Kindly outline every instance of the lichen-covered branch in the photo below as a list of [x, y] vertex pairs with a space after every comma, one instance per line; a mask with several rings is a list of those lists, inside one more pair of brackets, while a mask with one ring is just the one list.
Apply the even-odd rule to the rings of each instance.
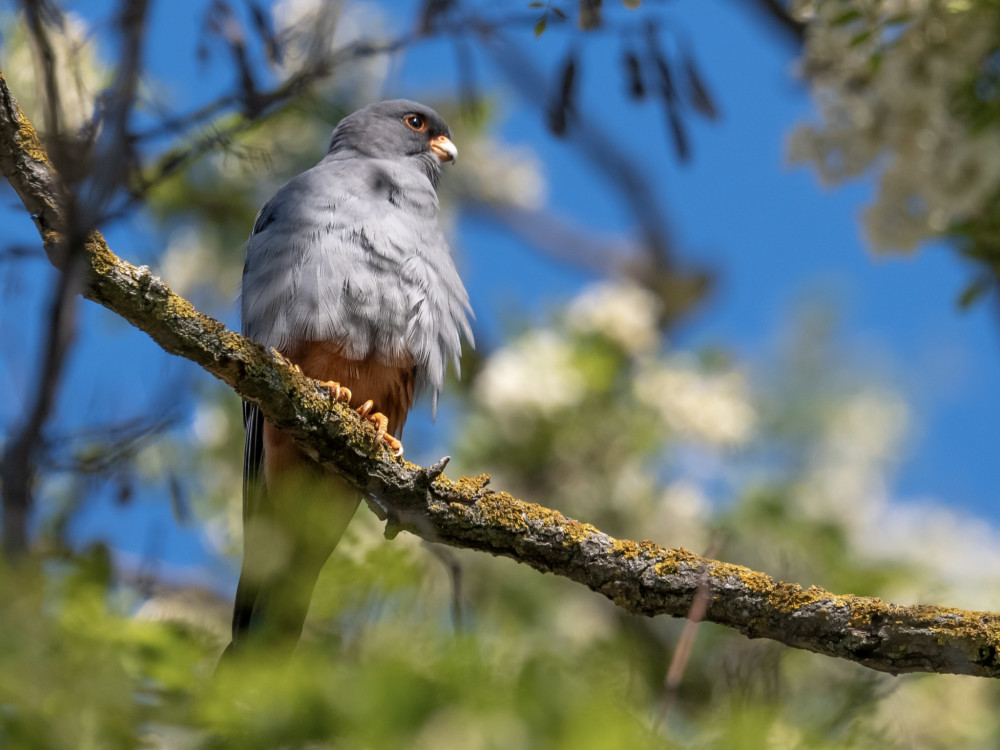
[[[709, 598], [704, 619], [736, 629], [749, 637], [770, 639], [802, 649], [853, 661], [884, 672], [938, 672], [1000, 677], [1000, 615], [939, 607], [893, 605], [871, 597], [839, 596], [819, 588], [781, 582], [748, 568], [702, 557], [683, 549], [667, 549], [654, 543], [614, 539], [590, 525], [569, 519], [557, 512], [487, 488], [488, 476], [450, 480], [443, 473], [445, 461], [427, 469], [392, 457], [383, 448], [373, 448], [373, 430], [316, 383], [293, 370], [281, 356], [246, 339], [193, 308], [144, 267], [135, 267], [113, 254], [97, 231], [86, 242], [89, 276], [85, 295], [130, 321], [169, 352], [190, 359], [231, 386], [242, 397], [259, 404], [263, 414], [318, 461], [343, 475], [364, 493], [372, 509], [388, 521], [387, 534], [403, 529], [435, 542], [497, 554], [579, 582], [628, 611], [644, 615], [687, 616], [697, 595]], [[31, 124], [23, 117], [0, 74], [0, 168], [35, 220], [48, 252], [60, 243], [62, 187]]]

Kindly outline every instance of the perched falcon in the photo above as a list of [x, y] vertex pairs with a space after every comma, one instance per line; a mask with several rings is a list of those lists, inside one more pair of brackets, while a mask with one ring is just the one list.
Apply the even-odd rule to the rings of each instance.
[[[443, 164], [457, 158], [448, 127], [434, 110], [413, 101], [395, 100], [372, 104], [342, 119], [334, 130], [328, 154], [318, 164], [290, 181], [259, 211], [247, 246], [241, 300], [243, 333], [263, 345], [273, 347], [376, 424], [378, 436], [398, 455], [403, 448], [398, 440], [415, 396], [427, 392], [435, 408], [449, 360], [457, 369], [462, 337], [472, 343], [469, 300], [439, 227], [436, 188]], [[231, 654], [252, 639], [290, 653], [299, 638], [319, 572], [340, 539], [360, 500], [356, 491], [306, 457], [286, 435], [265, 421], [256, 405], [244, 403], [244, 557], [233, 613]]]

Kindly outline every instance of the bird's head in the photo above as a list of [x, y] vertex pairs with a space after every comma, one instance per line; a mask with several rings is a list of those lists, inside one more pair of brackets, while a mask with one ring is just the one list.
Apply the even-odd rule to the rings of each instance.
[[378, 159], [413, 159], [425, 169], [432, 181], [436, 183], [442, 163], [456, 161], [457, 149], [452, 142], [450, 128], [432, 108], [410, 100], [388, 100], [367, 106], [342, 119], [335, 129], [331, 140], [330, 153], [351, 152]]

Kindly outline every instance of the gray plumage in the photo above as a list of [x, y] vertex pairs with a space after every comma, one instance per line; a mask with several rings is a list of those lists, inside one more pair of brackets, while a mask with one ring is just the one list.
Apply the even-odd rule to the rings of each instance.
[[402, 121], [406, 113], [417, 112], [444, 135], [451, 135], [441, 119], [432, 109], [405, 99], [373, 104], [343, 119], [334, 131], [329, 152], [316, 166], [292, 179], [260, 210], [248, 244], [242, 294], [243, 333], [257, 341], [280, 350], [295, 341], [324, 340], [336, 342], [350, 359], [362, 359], [374, 353], [385, 363], [410, 356], [416, 367], [416, 391], [430, 393], [435, 407], [448, 361], [458, 370], [462, 336], [472, 343], [469, 300], [437, 222], [438, 202], [435, 187], [442, 167], [439, 158], [426, 149], [427, 135], [411, 132]]

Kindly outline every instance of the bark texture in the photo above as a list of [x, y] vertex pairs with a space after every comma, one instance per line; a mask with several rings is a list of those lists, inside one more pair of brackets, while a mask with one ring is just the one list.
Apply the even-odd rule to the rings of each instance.
[[[651, 542], [615, 539], [588, 524], [564, 517], [561, 513], [489, 488], [487, 475], [451, 480], [442, 473], [447, 460], [426, 468], [392, 457], [383, 447], [373, 448], [374, 429], [343, 405], [333, 401], [326, 389], [292, 369], [287, 361], [196, 310], [145, 267], [135, 267], [113, 254], [96, 230], [85, 240], [88, 274], [85, 296], [128, 320], [169, 352], [191, 360], [232, 387], [237, 394], [256, 403], [271, 422], [288, 433], [317, 461], [339, 472], [364, 493], [370, 507], [387, 523], [387, 537], [403, 529], [430, 541], [500, 555], [579, 582], [635, 615], [687, 617], [700, 590], [709, 598], [704, 619], [735, 629], [752, 638], [766, 638], [889, 673], [930, 672], [1000, 677], [1000, 614], [926, 605], [906, 606], [886, 603], [876, 598], [834, 594], [819, 588], [782, 582], [748, 568], [703, 557], [682, 548], [668, 549]], [[0, 169], [33, 217], [50, 258], [59, 256], [63, 186], [34, 130], [16, 104], [0, 72]]]

